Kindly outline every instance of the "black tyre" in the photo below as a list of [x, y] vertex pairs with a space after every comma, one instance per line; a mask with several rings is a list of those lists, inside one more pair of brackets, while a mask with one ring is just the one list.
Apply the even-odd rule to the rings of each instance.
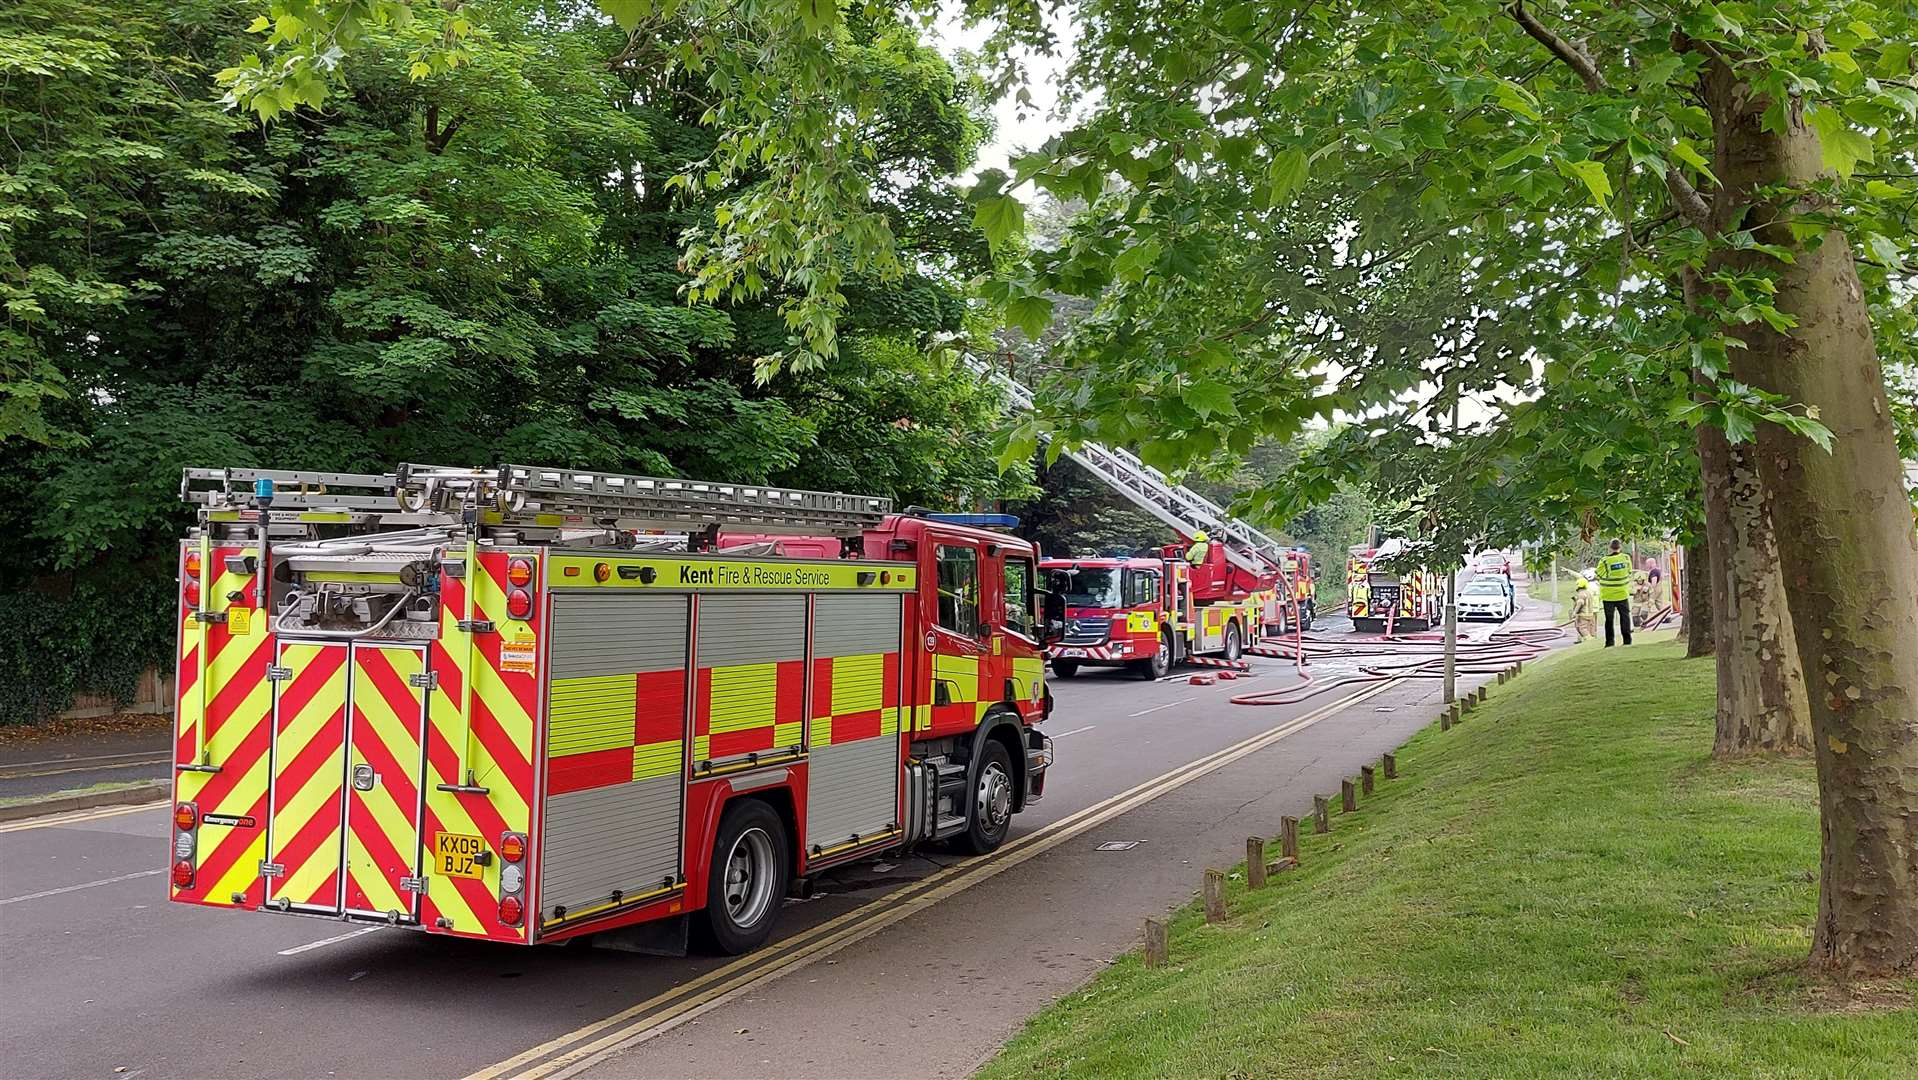
[[1225, 632], [1225, 638], [1223, 656], [1227, 661], [1236, 661], [1240, 659], [1243, 653], [1242, 631], [1238, 623], [1228, 623]]
[[1161, 633], [1158, 640], [1158, 649], [1150, 658], [1130, 662], [1129, 667], [1135, 675], [1143, 679], [1158, 679], [1169, 673], [1172, 665], [1172, 644], [1169, 634]]
[[1051, 663], [1051, 668], [1056, 676], [1063, 679], [1069, 679], [1075, 676], [1080, 668], [1080, 662], [1073, 660], [1053, 659]]
[[704, 943], [720, 953], [735, 955], [753, 951], [769, 938], [787, 890], [790, 870], [790, 849], [785, 823], [767, 804], [754, 798], [734, 802], [725, 809], [714, 843], [703, 926], [699, 924]]
[[1008, 835], [1013, 808], [1015, 776], [1007, 750], [1000, 742], [989, 737], [975, 766], [971, 779], [967, 830], [958, 838], [960, 848], [974, 854], [986, 854], [1000, 846]]
[[1315, 613], [1313, 606], [1308, 604], [1301, 608], [1300, 628], [1301, 632], [1312, 631]]

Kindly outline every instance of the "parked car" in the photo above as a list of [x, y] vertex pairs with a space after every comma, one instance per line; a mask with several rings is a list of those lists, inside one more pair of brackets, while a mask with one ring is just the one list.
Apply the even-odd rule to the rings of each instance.
[[1511, 617], [1515, 609], [1515, 602], [1509, 579], [1493, 574], [1482, 574], [1466, 582], [1460, 589], [1458, 600], [1458, 617], [1463, 620], [1484, 619], [1503, 621]]

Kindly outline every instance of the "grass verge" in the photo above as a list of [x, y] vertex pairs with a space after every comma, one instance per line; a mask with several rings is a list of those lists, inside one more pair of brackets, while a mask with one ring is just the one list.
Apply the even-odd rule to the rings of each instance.
[[1449, 734], [1428, 727], [1399, 754], [1402, 773], [1352, 815], [1336, 815], [1330, 836], [1303, 836], [1302, 866], [1255, 893], [1232, 881], [1228, 923], [1208, 928], [1193, 908], [1176, 915], [1167, 969], [1146, 970], [1135, 952], [1034, 1019], [981, 1074], [991, 1080], [1035, 1075], [1273, 1077], [1799, 1076], [1910, 1077], [1918, 1074], [1918, 1014], [1912, 982], [1835, 990], [1800, 978], [1814, 908], [1818, 837], [1814, 779], [1807, 761], [1711, 762], [1713, 671], [1664, 635], [1632, 649], [1565, 651], [1530, 667]]

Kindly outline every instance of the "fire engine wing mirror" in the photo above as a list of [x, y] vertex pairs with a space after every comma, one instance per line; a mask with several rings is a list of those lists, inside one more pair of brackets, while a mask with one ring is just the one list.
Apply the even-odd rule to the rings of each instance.
[[1044, 635], [1044, 643], [1048, 645], [1055, 644], [1063, 640], [1066, 634], [1066, 605], [1064, 593], [1057, 591], [1043, 591]]

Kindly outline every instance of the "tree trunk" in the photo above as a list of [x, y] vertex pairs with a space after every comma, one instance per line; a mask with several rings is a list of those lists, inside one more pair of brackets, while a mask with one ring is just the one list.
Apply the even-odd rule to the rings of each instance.
[[1681, 585], [1684, 607], [1683, 617], [1687, 636], [1686, 658], [1698, 658], [1713, 655], [1715, 648], [1714, 619], [1712, 600], [1712, 578], [1707, 541], [1686, 545]]
[[1732, 757], [1767, 751], [1804, 751], [1811, 747], [1811, 733], [1807, 695], [1783, 584], [1768, 497], [1758, 474], [1752, 445], [1730, 445], [1721, 428], [1702, 424], [1696, 429], [1706, 508], [1710, 603], [1716, 643], [1717, 695], [1714, 757]]
[[1757, 321], [1731, 328], [1747, 347], [1733, 350], [1735, 375], [1751, 384], [1813, 408], [1835, 437], [1831, 453], [1774, 425], [1760, 431], [1756, 456], [1772, 505], [1803, 670], [1808, 674], [1822, 817], [1821, 890], [1809, 964], [1814, 971], [1849, 976], [1899, 977], [1918, 973], [1918, 537], [1905, 493], [1869, 314], [1846, 236], [1829, 231], [1815, 249], [1798, 242], [1784, 222], [1822, 208], [1815, 193], [1797, 200], [1764, 193], [1767, 185], [1806, 191], [1824, 172], [1820, 142], [1794, 104], [1781, 131], [1765, 131], [1762, 117], [1769, 103], [1724, 63], [1712, 60], [1703, 79], [1715, 131], [1715, 169], [1722, 186], [1713, 205], [1714, 226], [1750, 228], [1758, 241], [1791, 249], [1796, 261], [1786, 265], [1756, 251], [1717, 247], [1708, 265], [1713, 270], [1769, 273], [1776, 278], [1775, 307], [1795, 317], [1796, 327], [1782, 334]]

